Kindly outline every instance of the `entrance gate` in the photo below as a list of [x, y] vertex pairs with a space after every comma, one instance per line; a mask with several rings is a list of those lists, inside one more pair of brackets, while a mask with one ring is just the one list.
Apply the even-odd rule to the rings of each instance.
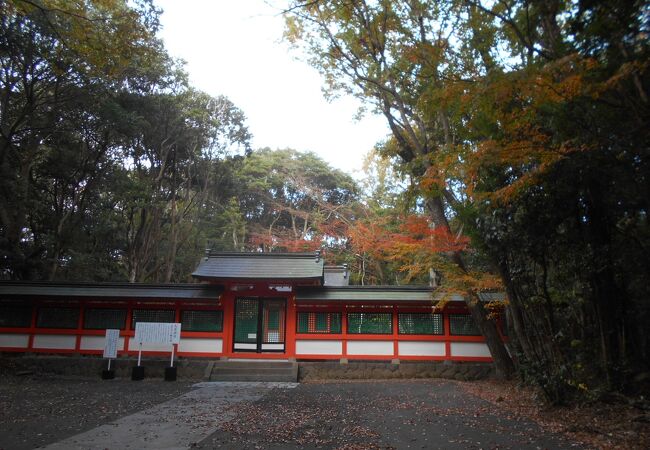
[[233, 347], [233, 351], [256, 352], [284, 352], [285, 346], [286, 299], [280, 298], [261, 299], [255, 297], [235, 298], [235, 315]]

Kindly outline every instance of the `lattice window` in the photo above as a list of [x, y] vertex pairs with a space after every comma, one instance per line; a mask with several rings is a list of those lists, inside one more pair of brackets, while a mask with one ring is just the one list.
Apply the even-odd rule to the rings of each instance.
[[476, 336], [480, 336], [481, 334], [470, 314], [449, 314], [450, 326], [450, 333], [453, 335]]
[[181, 314], [181, 329], [184, 331], [211, 332], [221, 332], [223, 328], [223, 311], [219, 310], [184, 310]]
[[78, 325], [80, 310], [79, 308], [40, 307], [38, 311], [37, 320], [37, 327], [44, 328], [71, 329], [76, 329]]
[[259, 307], [258, 299], [242, 298], [236, 298], [235, 317], [235, 332], [234, 343], [246, 343], [248, 344], [257, 342]]
[[263, 317], [262, 322], [263, 326], [262, 343], [284, 343], [285, 337], [285, 304], [284, 300], [265, 300], [263, 303]]
[[175, 323], [175, 311], [173, 310], [140, 309], [134, 309], [132, 315], [132, 321], [131, 325], [132, 329], [135, 329], [135, 324], [138, 322], [146, 322], [169, 323]]
[[31, 326], [32, 312], [32, 306], [18, 305], [4, 305], [0, 304], [0, 327], [26, 328]]
[[402, 334], [415, 334], [436, 335], [440, 335], [444, 334], [443, 318], [442, 314], [432, 313], [401, 313], [398, 315], [399, 333]]
[[392, 313], [347, 313], [348, 325], [348, 333], [353, 334], [392, 334]]
[[297, 328], [298, 333], [334, 334], [338, 334], [341, 333], [341, 313], [327, 312], [298, 312], [298, 324]]
[[94, 308], [85, 309], [84, 316], [84, 329], [124, 329], [126, 323], [127, 309]]

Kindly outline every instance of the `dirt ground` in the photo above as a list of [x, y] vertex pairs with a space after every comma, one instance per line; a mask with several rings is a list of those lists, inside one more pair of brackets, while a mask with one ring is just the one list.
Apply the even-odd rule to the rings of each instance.
[[[647, 448], [648, 422], [635, 421], [634, 411], [620, 407], [603, 410], [603, 406], [566, 409], [542, 407], [532, 392], [512, 384], [486, 381], [465, 383], [443, 380], [368, 380], [355, 382], [303, 383], [292, 389], [265, 388], [262, 394], [227, 403], [221, 408], [204, 409], [200, 418], [208, 431], [198, 440], [186, 440], [188, 448], [269, 449], [304, 448], [311, 449], [320, 448], [346, 450], [405, 448], [475, 448], [492, 449], [517, 448], [544, 449], [577, 448]], [[162, 403], [181, 398], [188, 404], [188, 395], [203, 388], [203, 396], [228, 395], [232, 392], [258, 389], [243, 383], [233, 391], [232, 384], [207, 383], [208, 387], [182, 382], [169, 383], [159, 380], [131, 381], [127, 379], [106, 381], [92, 378], [27, 376], [0, 376], [0, 450], [25, 449], [48, 445], [108, 423], [118, 432], [117, 420], [141, 410], [147, 415]], [[116, 448], [117, 436], [111, 436], [97, 448]], [[185, 429], [198, 427], [198, 415], [190, 411], [188, 418], [197, 418], [197, 424], [185, 423]], [[160, 427], [174, 434], [173, 423], [161, 423]]]
[[557, 434], [547, 433], [533, 422], [505, 413], [498, 407], [463, 391], [458, 383], [445, 380], [376, 381], [368, 380], [359, 382], [335, 382], [302, 384], [293, 390], [274, 390], [256, 402], [239, 404], [234, 407], [236, 417], [222, 424], [219, 430], [198, 444], [198, 448], [286, 449], [291, 448], [312, 449], [321, 448], [349, 450], [358, 449], [505, 449], [555, 449], [581, 447]]
[[586, 447], [605, 449], [650, 449], [650, 400], [642, 396], [633, 397], [611, 396], [608, 400], [563, 407], [559, 406], [552, 407], [544, 404], [540, 399], [541, 394], [530, 387], [522, 386], [514, 381], [507, 382], [492, 380], [485, 380], [469, 383], [459, 383], [460, 387], [467, 392], [497, 405], [505, 411], [517, 417], [524, 417], [539, 424], [548, 432], [564, 434], [571, 440], [583, 443]]
[[128, 380], [105, 380], [69, 377], [30, 376], [0, 376], [0, 449], [5, 450], [30, 449], [52, 443], [130, 414], [178, 396], [191, 389], [192, 383], [186, 382], [171, 383], [158, 380], [146, 380], [139, 382], [132, 382]]

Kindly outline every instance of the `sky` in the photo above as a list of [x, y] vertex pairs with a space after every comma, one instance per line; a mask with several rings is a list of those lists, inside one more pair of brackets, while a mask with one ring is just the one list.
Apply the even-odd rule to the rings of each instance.
[[213, 96], [224, 95], [246, 114], [249, 128], [253, 135], [253, 148], [291, 148], [301, 151], [312, 151], [335, 167], [358, 176], [364, 155], [379, 141], [384, 139], [389, 132], [384, 117], [368, 114], [358, 122], [354, 117], [360, 105], [359, 101], [349, 96], [327, 102], [322, 93], [322, 79], [316, 70], [297, 58], [301, 56], [285, 42], [281, 42], [284, 22], [278, 11], [263, 0], [155, 0], [155, 4], [164, 10], [161, 20], [163, 28], [160, 34], [171, 56], [185, 60], [192, 86]]

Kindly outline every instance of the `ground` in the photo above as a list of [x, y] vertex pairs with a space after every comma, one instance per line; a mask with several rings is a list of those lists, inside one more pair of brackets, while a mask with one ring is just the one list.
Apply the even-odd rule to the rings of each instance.
[[609, 449], [650, 449], [650, 403], [644, 395], [637, 395], [633, 397], [611, 394], [599, 400], [571, 406], [550, 406], [544, 403], [539, 392], [529, 387], [524, 387], [513, 381], [484, 380], [460, 385], [465, 391], [497, 405], [518, 417], [525, 417], [536, 422], [546, 430], [553, 433], [562, 433], [570, 440], [583, 443], [586, 447]]
[[[0, 449], [23, 449], [47, 446], [52, 449], [93, 448], [213, 448], [246, 449], [325, 448], [329, 449], [448, 448], [646, 448], [648, 434], [647, 423], [639, 422], [640, 428], [629, 427], [626, 434], [608, 436], [607, 428], [603, 440], [587, 428], [575, 430], [576, 422], [567, 418], [581, 414], [579, 410], [533, 409], [535, 402], [530, 393], [511, 384], [488, 382], [459, 382], [444, 380], [420, 380], [336, 382], [292, 384], [288, 383], [210, 383], [166, 382], [158, 380], [133, 381], [53, 377], [27, 375], [22, 377], [3, 376], [0, 381]], [[602, 428], [603, 424], [586, 417], [587, 422]]]
[[0, 450], [29, 449], [45, 445], [93, 428], [176, 397], [191, 389], [191, 382], [166, 383], [147, 380], [138, 383], [119, 380], [115, 383], [92, 379], [66, 377], [30, 376], [17, 377], [7, 376], [0, 376]]

